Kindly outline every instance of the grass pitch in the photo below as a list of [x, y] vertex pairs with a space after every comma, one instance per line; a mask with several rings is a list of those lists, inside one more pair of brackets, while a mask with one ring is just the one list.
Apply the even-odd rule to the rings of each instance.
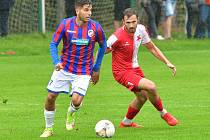
[[[76, 125], [77, 129], [71, 132], [65, 131], [65, 118], [70, 99], [66, 94], [61, 94], [58, 98], [56, 105], [57, 110], [56, 113], [54, 129], [55, 135], [48, 139], [57, 140], [82, 140], [86, 139], [91, 140], [101, 139], [95, 136], [94, 127], [96, 122], [102, 119], [107, 119], [112, 121], [116, 128], [116, 133], [112, 139], [121, 140], [152, 140], [204, 140], [210, 137], [209, 125], [210, 121], [209, 117], [210, 113], [209, 107], [210, 99], [209, 93], [210, 89], [210, 63], [210, 40], [189, 40], [183, 39], [165, 41], [154, 41], [157, 45], [169, 59], [177, 68], [177, 76], [173, 77], [171, 71], [162, 63], [153, 57], [145, 48], [141, 48], [139, 52], [139, 61], [141, 66], [145, 73], [146, 77], [154, 81], [157, 85], [159, 94], [163, 101], [165, 108], [181, 121], [177, 127], [170, 127], [160, 118], [159, 114], [148, 101], [134, 120], [135, 121], [144, 125], [142, 129], [132, 129], [128, 128], [122, 129], [117, 128], [119, 123], [126, 113], [129, 102], [133, 99], [134, 95], [126, 89], [114, 81], [111, 71], [111, 55], [106, 55], [103, 62], [99, 84], [94, 86], [90, 86], [84, 101], [83, 106], [77, 115]], [[48, 47], [51, 39], [51, 34], [44, 37], [38, 34], [29, 35], [14, 35], [4, 39], [0, 39], [0, 56], [0, 95], [9, 101], [5, 104], [0, 99], [0, 140], [19, 140], [38, 139], [44, 128], [43, 106], [47, 93], [45, 89], [53, 69]], [[8, 54], [4, 52], [16, 52], [16, 54]]]

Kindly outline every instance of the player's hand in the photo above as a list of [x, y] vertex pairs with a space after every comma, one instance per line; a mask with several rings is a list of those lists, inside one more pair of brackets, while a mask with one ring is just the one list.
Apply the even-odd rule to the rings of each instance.
[[173, 70], [173, 76], [177, 75], [176, 74], [176, 68], [173, 64], [169, 63], [167, 63], [167, 66]]
[[112, 50], [111, 48], [107, 48], [105, 52], [105, 54], [107, 54], [113, 51]]
[[59, 71], [64, 68], [63, 67], [62, 63], [58, 63], [55, 67], [56, 72], [57, 71]]
[[97, 72], [93, 71], [91, 77], [90, 83], [94, 85], [99, 81], [99, 71]]

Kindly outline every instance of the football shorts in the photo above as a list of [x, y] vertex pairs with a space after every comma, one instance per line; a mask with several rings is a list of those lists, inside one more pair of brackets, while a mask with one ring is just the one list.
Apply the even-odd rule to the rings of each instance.
[[48, 91], [52, 93], [58, 94], [62, 92], [67, 93], [69, 93], [70, 87], [71, 84], [71, 90], [70, 95], [72, 95], [72, 93], [76, 93], [82, 96], [85, 96], [86, 92], [87, 91], [91, 76], [89, 75], [78, 75], [67, 72], [63, 70], [59, 70], [61, 71], [54, 71], [49, 82], [47, 86]]
[[139, 82], [143, 77], [144, 79], [144, 74], [142, 70], [140, 68], [136, 68], [134, 69], [123, 71], [116, 73], [113, 74], [116, 81], [127, 88], [128, 89], [133, 92], [138, 92], [141, 90], [138, 87]]

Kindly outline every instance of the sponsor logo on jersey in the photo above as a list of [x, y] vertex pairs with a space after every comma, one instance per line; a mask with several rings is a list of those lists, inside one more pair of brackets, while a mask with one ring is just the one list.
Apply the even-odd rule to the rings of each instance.
[[66, 31], [69, 33], [76, 33], [76, 31], [68, 30]]
[[74, 44], [79, 45], [88, 45], [89, 44], [89, 40], [87, 39], [80, 39], [74, 38], [70, 41]]
[[125, 42], [125, 46], [129, 46], [130, 45], [129, 42]]

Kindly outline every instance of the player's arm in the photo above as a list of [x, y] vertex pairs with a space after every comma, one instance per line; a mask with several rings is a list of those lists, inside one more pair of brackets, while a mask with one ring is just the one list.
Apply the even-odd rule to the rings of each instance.
[[118, 40], [116, 36], [114, 34], [110, 36], [107, 41], [107, 48], [105, 53], [107, 54], [111, 52], [112, 52], [112, 51], [117, 44]]
[[142, 43], [153, 55], [161, 61], [165, 63], [167, 66], [173, 70], [173, 74], [175, 77], [176, 72], [176, 68], [164, 55], [156, 46], [151, 40], [149, 36], [148, 32], [146, 28], [143, 28], [139, 31], [142, 32], [143, 36], [142, 37]]
[[165, 63], [167, 66], [173, 70], [173, 74], [175, 77], [176, 72], [176, 68], [165, 56], [160, 50], [157, 46], [156, 48], [156, 45], [151, 41], [143, 45], [146, 46], [147, 49], [157, 58], [161, 61]]
[[97, 40], [99, 44], [99, 48], [97, 53], [96, 58], [95, 64], [94, 64], [92, 73], [91, 78], [92, 83], [95, 84], [98, 82], [99, 78], [100, 69], [103, 58], [106, 50], [107, 46], [105, 35], [103, 30], [101, 26], [99, 24], [96, 36]]
[[107, 54], [113, 51], [112, 50], [112, 49], [107, 47], [107, 50], [106, 48], [105, 54]]
[[57, 48], [60, 41], [64, 33], [65, 29], [64, 30], [65, 26], [65, 20], [63, 20], [59, 25], [53, 35], [52, 42], [51, 40], [50, 47], [50, 52], [53, 63], [55, 66], [56, 70], [64, 69], [63, 68], [63, 67], [60, 61], [58, 54], [58, 48]]

